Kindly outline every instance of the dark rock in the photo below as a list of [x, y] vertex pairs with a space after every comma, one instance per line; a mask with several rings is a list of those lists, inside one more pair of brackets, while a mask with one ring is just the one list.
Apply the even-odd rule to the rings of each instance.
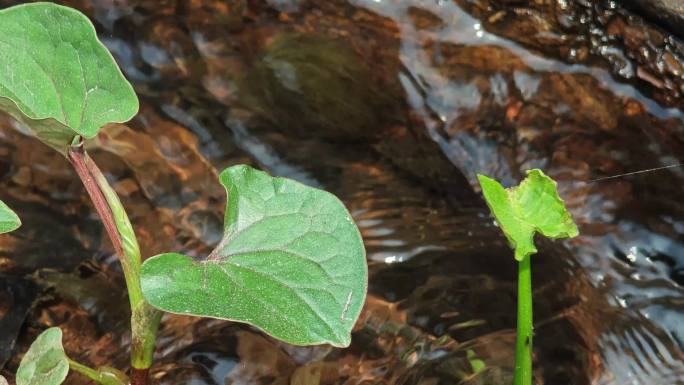
[[4, 367], [5, 363], [11, 358], [15, 343], [25, 319], [28, 313], [31, 309], [38, 293], [37, 286], [32, 282], [26, 279], [0, 275], [0, 368]]
[[673, 33], [681, 38], [684, 37], [684, 3], [680, 0], [627, 0], [624, 2], [649, 18], [654, 20], [666, 27]]

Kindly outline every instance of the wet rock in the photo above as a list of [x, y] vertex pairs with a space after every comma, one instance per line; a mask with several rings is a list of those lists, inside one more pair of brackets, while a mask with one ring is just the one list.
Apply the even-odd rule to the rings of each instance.
[[415, 7], [411, 6], [413, 7], [409, 7], [407, 14], [412, 20], [416, 28], [420, 30], [437, 30], [444, 25], [442, 20], [440, 16], [420, 7]]
[[641, 13], [669, 28], [669, 30], [680, 37], [682, 37], [681, 32], [684, 27], [684, 5], [681, 1], [675, 0], [628, 0], [624, 2], [633, 7]]
[[[660, 25], [648, 22], [642, 15], [656, 13], [665, 18], [682, 10], [681, 6], [665, 0], [647, 1], [635, 0], [627, 3], [636, 4], [637, 13], [618, 7], [617, 3], [609, 1], [586, 2], [582, 1], [554, 2], [511, 2], [489, 1], [473, 2], [463, 1], [459, 2], [465, 9], [483, 20], [485, 28], [512, 41], [518, 42], [545, 53], [570, 62], [590, 64], [599, 57], [615, 75], [625, 80], [640, 79], [648, 92], [660, 102], [670, 106], [682, 107], [682, 87], [684, 80], [680, 72], [684, 44], [681, 36], [667, 31]], [[643, 8], [649, 8], [648, 13], [641, 12]]]
[[615, 103], [612, 103], [611, 94], [602, 90], [600, 86], [596, 83], [595, 79], [589, 76], [574, 75], [568, 74], [550, 75], [540, 86], [540, 93], [550, 89], [553, 96], [548, 95], [549, 98], [560, 98], [562, 103], [564, 103], [573, 111], [575, 119], [581, 124], [596, 127], [601, 130], [613, 130], [617, 127], [618, 121], [619, 111]]

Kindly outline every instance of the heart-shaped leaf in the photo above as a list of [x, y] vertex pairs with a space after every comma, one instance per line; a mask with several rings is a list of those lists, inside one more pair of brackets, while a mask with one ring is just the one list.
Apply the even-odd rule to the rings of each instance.
[[1, 234], [13, 231], [20, 227], [21, 223], [19, 218], [4, 202], [0, 201], [0, 234]]
[[16, 385], [59, 385], [64, 381], [69, 371], [69, 362], [62, 345], [62, 331], [56, 327], [52, 327], [41, 333], [33, 343], [26, 354], [22, 359], [16, 375]]
[[146, 260], [142, 266], [141, 283], [144, 296], [151, 305], [168, 312], [232, 320], [252, 324], [274, 337], [293, 344], [304, 345], [327, 343], [341, 347], [349, 345], [351, 330], [360, 313], [367, 291], [367, 269], [363, 244], [359, 231], [342, 203], [332, 194], [283, 178], [276, 178], [245, 165], [230, 167], [221, 174], [220, 179], [228, 194], [223, 240], [205, 260], [196, 260], [180, 254], [162, 254]]
[[0, 108], [25, 125], [41, 140], [62, 153], [66, 153], [67, 147], [77, 135], [87, 138], [94, 137], [103, 125], [108, 123], [129, 121], [138, 111], [138, 101], [134, 91], [123, 75], [109, 52], [98, 39], [94, 28], [88, 18], [76, 10], [51, 3], [31, 3], [12, 7], [0, 11], [0, 102]]
[[519, 186], [507, 189], [502, 186], [497, 181], [482, 175], [478, 175], [479, 180], [485, 199], [501, 228], [515, 252], [515, 257], [519, 262], [525, 257], [537, 252], [533, 239], [535, 232], [539, 232], [543, 235], [550, 238], [564, 238], [573, 237], [578, 234], [578, 230], [570, 214], [565, 207], [563, 200], [559, 197], [556, 186], [556, 182], [544, 174], [541, 170], [534, 169], [527, 172], [528, 176]]

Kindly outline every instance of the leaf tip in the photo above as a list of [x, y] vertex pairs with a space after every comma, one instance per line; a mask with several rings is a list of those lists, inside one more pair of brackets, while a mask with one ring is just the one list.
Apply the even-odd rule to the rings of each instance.
[[244, 178], [249, 174], [257, 172], [264, 172], [259, 170], [255, 169], [248, 165], [244, 164], [238, 164], [232, 166], [225, 169], [220, 173], [219, 178], [220, 182], [227, 188], [229, 185], [234, 184], [238, 181]]
[[485, 183], [489, 182], [494, 181], [493, 179], [485, 175], [481, 174], [478, 173], [477, 176], [478, 181], [482, 187], [483, 183]]

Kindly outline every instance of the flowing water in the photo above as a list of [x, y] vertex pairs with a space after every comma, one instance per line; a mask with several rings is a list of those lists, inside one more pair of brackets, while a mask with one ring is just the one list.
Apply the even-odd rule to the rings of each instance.
[[[92, 143], [90, 152], [115, 186], [135, 225], [145, 257], [169, 250], [204, 256], [220, 239], [225, 196], [216, 175], [229, 164], [246, 163], [329, 190], [342, 198], [360, 227], [367, 247], [370, 274], [369, 295], [349, 348], [294, 347], [271, 340], [246, 325], [171, 315], [164, 318], [152, 375], [155, 384], [223, 385], [228, 384], [511, 384], [514, 345], [516, 264], [479, 195], [475, 175], [480, 172], [514, 185], [528, 168], [541, 167], [556, 180], [580, 227], [581, 237], [565, 242], [539, 241], [541, 252], [533, 258], [536, 378], [538, 384], [684, 384], [684, 205], [681, 200], [684, 167], [595, 182], [595, 178], [684, 162], [684, 47], [678, 37], [610, 1], [364, 0], [63, 0], [87, 14], [141, 97], [141, 113], [127, 126], [111, 125]], [[0, 118], [0, 198], [18, 210], [25, 226], [0, 240], [0, 361], [10, 382], [22, 353], [43, 327], [61, 325], [68, 354], [89, 364], [127, 367], [127, 302], [117, 261], [77, 177], [63, 158], [25, 134], [23, 129], [4, 116]], [[81, 377], [70, 376], [67, 384], [85, 384]], [[18, 3], [0, 0], [1, 7]]]

